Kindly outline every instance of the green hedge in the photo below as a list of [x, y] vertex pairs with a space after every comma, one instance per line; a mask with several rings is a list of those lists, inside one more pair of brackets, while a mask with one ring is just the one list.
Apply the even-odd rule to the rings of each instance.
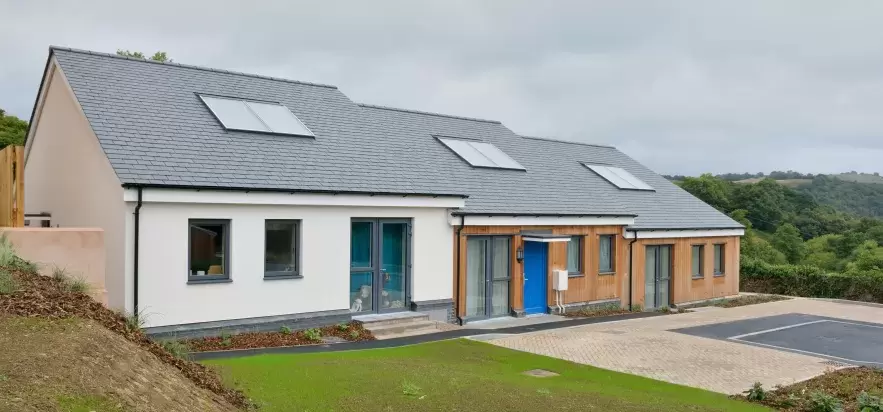
[[748, 257], [742, 257], [740, 268], [740, 291], [810, 297], [844, 299], [870, 302], [883, 303], [883, 275], [876, 274], [858, 275], [849, 275], [838, 273], [828, 273], [817, 267], [804, 265], [772, 264]]

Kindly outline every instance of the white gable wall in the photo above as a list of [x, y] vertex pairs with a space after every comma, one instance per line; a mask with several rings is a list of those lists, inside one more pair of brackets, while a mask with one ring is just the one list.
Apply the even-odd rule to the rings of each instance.
[[25, 157], [25, 213], [50, 212], [52, 226], [71, 227], [98, 227], [104, 230], [106, 253], [106, 284], [109, 306], [123, 309], [125, 288], [123, 274], [125, 270], [124, 230], [125, 212], [122, 187], [60, 69], [52, 60], [44, 84], [44, 93], [38, 103], [38, 108], [28, 141]]
[[[146, 314], [147, 326], [151, 327], [191, 323], [342, 309], [349, 309], [350, 255], [350, 227], [352, 218], [412, 218], [412, 301], [422, 301], [452, 298], [453, 248], [453, 229], [448, 223], [448, 209], [436, 207], [372, 207], [172, 203], [151, 203], [146, 189], [140, 222], [139, 310]], [[230, 219], [230, 283], [206, 284], [188, 284], [188, 219]], [[301, 219], [300, 279], [264, 280], [264, 219]], [[398, 197], [401, 202], [412, 202], [407, 198]], [[217, 195], [206, 194], [206, 198]]]

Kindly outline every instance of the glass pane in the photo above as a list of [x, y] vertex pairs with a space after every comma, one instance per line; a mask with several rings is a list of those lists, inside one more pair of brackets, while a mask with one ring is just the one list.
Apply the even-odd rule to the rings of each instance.
[[469, 238], [467, 241], [466, 267], [466, 316], [485, 316], [486, 279], [487, 245], [488, 243], [486, 239]]
[[701, 262], [702, 246], [700, 245], [693, 245], [692, 248], [692, 275], [697, 276], [702, 274]]
[[659, 246], [659, 270], [658, 268], [659, 273], [658, 280], [666, 280], [670, 278], [671, 264], [670, 257], [671, 259], [671, 252], [670, 254], [671, 246]]
[[509, 268], [510, 258], [510, 252], [509, 250], [510, 238], [494, 238], [493, 261], [493, 279], [504, 279], [510, 276]]
[[638, 189], [647, 190], [653, 190], [653, 188], [644, 182], [625, 170], [620, 168], [612, 167], [607, 168], [615, 174], [633, 186]]
[[438, 139], [441, 141], [458, 155], [472, 165], [476, 166], [495, 167], [495, 164], [479, 152], [467, 141], [454, 139]]
[[659, 274], [657, 284], [657, 307], [665, 307], [669, 306], [669, 289], [671, 265], [671, 246], [659, 246]]
[[292, 221], [270, 221], [268, 220], [265, 225], [265, 274], [270, 275], [294, 274], [297, 270], [296, 265], [296, 222]]
[[656, 290], [655, 283], [656, 285], [656, 276], [657, 262], [656, 258], [657, 246], [647, 246], [645, 250], [645, 294], [644, 307], [648, 309], [655, 308], [656, 304], [655, 296]]
[[281, 105], [247, 102], [249, 106], [270, 129], [272, 132], [309, 136], [314, 136], [296, 117], [287, 107]]
[[379, 309], [401, 308], [405, 307], [405, 278], [407, 262], [407, 235], [408, 227], [407, 223], [381, 223], [381, 230], [382, 251], [381, 272], [382, 287], [379, 305]]
[[492, 315], [507, 315], [509, 312], [509, 281], [493, 281], [492, 308]]
[[220, 120], [225, 128], [232, 129], [259, 131], [269, 131], [265, 125], [258, 119], [246, 105], [244, 101], [205, 96], [201, 96], [211, 110]]
[[636, 188], [632, 184], [628, 182], [611, 171], [607, 166], [593, 165], [588, 165], [589, 168], [619, 188], [632, 189]]
[[190, 266], [190, 276], [213, 276], [224, 277], [226, 273], [225, 263], [226, 245], [227, 225], [224, 223], [210, 223], [190, 222], [190, 242], [189, 246]]
[[357, 312], [373, 311], [372, 297], [373, 293], [373, 281], [374, 275], [373, 271], [365, 271], [363, 272], [352, 272], [350, 283], [350, 312]]
[[715, 274], [719, 274], [723, 273], [723, 254], [722, 245], [718, 244], [714, 246], [714, 270]]
[[613, 272], [612, 251], [612, 237], [608, 235], [604, 235], [599, 237], [599, 271], [602, 273]]
[[524, 170], [525, 168], [513, 159], [500, 150], [495, 146], [491, 144], [478, 142], [470, 142], [471, 145], [483, 155], [489, 159], [499, 167], [504, 168], [520, 169]]
[[351, 223], [351, 267], [358, 268], [365, 268], [372, 267], [372, 252], [373, 222], [357, 222]]
[[571, 273], [580, 273], [582, 268], [580, 264], [581, 244], [582, 236], [572, 236], [570, 240], [567, 244], [566, 251], [567, 270]]

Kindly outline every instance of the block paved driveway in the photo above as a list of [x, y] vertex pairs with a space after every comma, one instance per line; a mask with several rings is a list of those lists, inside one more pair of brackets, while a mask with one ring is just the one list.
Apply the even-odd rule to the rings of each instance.
[[[710, 308], [690, 313], [596, 324], [502, 337], [487, 342], [504, 347], [559, 358], [575, 362], [729, 394], [741, 393], [758, 380], [768, 388], [778, 384], [786, 385], [822, 374], [827, 370], [844, 366], [836, 362], [836, 358], [809, 354], [778, 347], [760, 346], [747, 339], [733, 340], [690, 331], [716, 330], [717, 324], [777, 316], [771, 319], [789, 319], [797, 314], [788, 329], [802, 333], [813, 333], [806, 329], [801, 330], [803, 323], [816, 325], [816, 322], [802, 322], [800, 315], [815, 316], [811, 319], [837, 319], [875, 325], [883, 325], [883, 307], [809, 299], [797, 298], [790, 300], [727, 309]], [[856, 343], [845, 341], [836, 345], [847, 347]], [[733, 325], [748, 324], [753, 322], [740, 322]], [[765, 321], [756, 320], [759, 326]]]

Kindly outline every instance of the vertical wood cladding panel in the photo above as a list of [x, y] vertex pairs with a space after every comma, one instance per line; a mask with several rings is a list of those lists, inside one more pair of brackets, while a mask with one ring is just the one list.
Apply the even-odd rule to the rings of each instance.
[[[461, 233], [459, 258], [455, 257], [455, 277], [459, 266], [459, 282], [454, 281], [458, 315], [465, 316], [465, 297], [466, 258], [466, 238], [471, 235], [495, 235], [512, 236], [511, 259], [510, 305], [513, 311], [523, 310], [523, 264], [516, 261], [516, 251], [523, 247], [522, 230], [551, 230], [553, 234], [583, 236], [582, 250], [582, 275], [569, 278], [568, 289], [563, 295], [563, 303], [575, 303], [620, 298], [623, 306], [628, 305], [628, 284], [629, 244], [633, 240], [623, 238], [623, 226], [465, 226]], [[640, 239], [640, 231], [639, 238], [634, 244], [632, 288], [633, 303], [643, 305], [644, 295], [645, 246], [667, 244], [672, 246], [672, 276], [671, 299], [674, 304], [738, 294], [739, 274], [739, 237]], [[555, 292], [551, 289], [554, 270], [567, 270], [567, 244], [563, 242], [548, 243], [548, 304], [555, 305]], [[599, 274], [599, 235], [614, 235], [614, 271], [610, 274]], [[692, 247], [695, 243], [705, 245], [704, 278], [692, 279]], [[725, 275], [718, 277], [713, 277], [713, 244], [725, 244]]]
[[[716, 298], [738, 294], [739, 274], [739, 255], [740, 239], [737, 235], [730, 237], [694, 238], [640, 239], [634, 244], [633, 263], [634, 267], [632, 283], [633, 289], [632, 297], [634, 304], [644, 305], [645, 254], [647, 245], [672, 245], [672, 259], [673, 265], [672, 272], [671, 299], [673, 304]], [[703, 277], [694, 279], [692, 275], [692, 245], [704, 245]], [[724, 276], [713, 276], [714, 256], [714, 244], [724, 244]], [[625, 304], [628, 300], [628, 290], [623, 292]]]

